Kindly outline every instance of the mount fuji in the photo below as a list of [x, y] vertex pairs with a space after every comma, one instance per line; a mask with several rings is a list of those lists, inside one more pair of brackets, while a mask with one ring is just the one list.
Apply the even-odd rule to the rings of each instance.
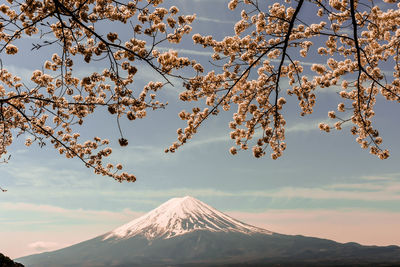
[[373, 266], [389, 266], [400, 263], [400, 247], [394, 246], [381, 247], [373, 246], [363, 246], [356, 243], [350, 243], [342, 244], [329, 240], [310, 237], [285, 235], [276, 233], [241, 222], [192, 197], [187, 196], [182, 198], [173, 198], [147, 214], [98, 237], [55, 251], [32, 255], [17, 259], [17, 261], [31, 267], [40, 266], [144, 266], [274, 266], [319, 266], [323, 265], [336, 266], [340, 265]]
[[173, 198], [163, 204], [145, 215], [122, 226], [112, 231], [105, 236], [104, 240], [113, 239], [126, 239], [135, 236], [143, 236], [149, 240], [160, 238], [167, 239], [178, 236], [183, 235], [199, 230], [214, 232], [234, 232], [252, 235], [257, 233], [272, 234], [272, 232], [243, 223], [232, 218], [204, 203], [190, 196], [181, 198]]

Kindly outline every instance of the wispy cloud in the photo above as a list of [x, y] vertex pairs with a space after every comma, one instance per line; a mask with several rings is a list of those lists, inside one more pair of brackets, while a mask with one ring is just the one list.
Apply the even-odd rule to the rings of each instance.
[[[381, 188], [375, 187], [376, 191], [365, 191], [365, 189], [372, 189], [368, 185], [364, 187], [357, 185], [358, 186], [351, 185], [344, 186], [346, 185], [335, 186], [335, 185], [324, 188], [302, 188], [286, 187], [274, 192], [254, 192], [254, 196], [259, 196], [279, 198], [286, 198], [291, 199], [296, 198], [309, 199], [324, 200], [322, 199], [331, 200], [333, 199], [342, 200], [376, 201], [395, 201], [400, 200], [400, 193], [396, 191], [400, 184], [394, 183], [396, 184], [387, 185]], [[354, 189], [359, 189], [358, 191]]]
[[307, 120], [301, 121], [288, 126], [287, 125], [286, 132], [290, 133], [297, 132], [303, 132], [316, 131], [320, 131], [318, 127], [319, 123], [331, 123], [331, 121], [329, 121], [325, 118], [320, 118], [322, 119]]
[[364, 180], [375, 181], [391, 181], [396, 179], [400, 180], [400, 173], [388, 173], [390, 174], [376, 175], [363, 176], [360, 178]]
[[[176, 161], [176, 157], [172, 157], [164, 152], [163, 147], [154, 146], [148, 145], [144, 145], [142, 146], [132, 146], [125, 148], [115, 148], [111, 157], [110, 156], [110, 160], [116, 161], [126, 165], [133, 162], [136, 164], [152, 163], [160, 161], [166, 161], [170, 162], [172, 161]], [[167, 146], [165, 144], [165, 149]]]
[[[210, 188], [201, 188], [197, 189], [189, 188], [174, 188], [176, 189], [156, 190], [139, 190], [135, 192], [135, 198], [143, 199], [144, 198], [154, 199], [161, 198], [167, 198], [180, 197], [188, 195], [196, 197], [213, 197], [211, 196], [220, 197], [226, 197], [235, 196], [236, 192], [223, 191]], [[114, 196], [114, 192], [109, 191], [100, 192], [101, 196], [102, 195]], [[124, 198], [128, 195], [133, 195], [129, 192], [119, 192], [118, 195]]]
[[208, 22], [217, 23], [231, 24], [233, 28], [233, 25], [235, 25], [236, 21], [227, 20], [223, 20], [212, 18], [210, 18], [202, 16], [196, 16], [196, 20]]
[[10, 64], [5, 68], [9, 71], [9, 72], [16, 76], [20, 77], [22, 82], [26, 84], [25, 85], [29, 86], [32, 82], [31, 82], [30, 78], [32, 75], [33, 71], [37, 70], [36, 69], [32, 69], [26, 68], [22, 66], [17, 66]]
[[[320, 131], [318, 127], [319, 123], [323, 122], [324, 123], [332, 124], [332, 120], [331, 122], [324, 118], [319, 119], [311, 120], [306, 120], [295, 123], [287, 126], [286, 133], [305, 132], [316, 131], [316, 132]], [[224, 135], [214, 136], [207, 137], [199, 139], [195, 138], [192, 140], [190, 140], [186, 146], [189, 147], [195, 147], [212, 144], [224, 142], [224, 143], [229, 142], [233, 142], [228, 133]], [[254, 134], [253, 138], [261, 138], [261, 132], [259, 131]]]
[[46, 41], [54, 41], [59, 39], [55, 38], [53, 34], [47, 34], [43, 36], [42, 36], [39, 34], [35, 34], [30, 36], [26, 35], [22, 35], [21, 39], [28, 40], [35, 40], [40, 41], [39, 43]]
[[55, 249], [57, 249], [59, 246], [59, 244], [55, 242], [43, 241], [38, 241], [31, 243], [27, 246], [33, 249], [38, 252], [49, 251]]
[[215, 136], [206, 138], [198, 139], [200, 140], [189, 141], [187, 145], [185, 145], [189, 148], [193, 148], [205, 145], [208, 145], [216, 143], [227, 142], [232, 142], [232, 139], [230, 139], [229, 135], [223, 135], [219, 136]]
[[[12, 161], [7, 167], [6, 171], [13, 179], [13, 183], [18, 186], [41, 187], [46, 187], [55, 185], [60, 186], [64, 185], [69, 187], [73, 187], [77, 179], [85, 177], [83, 173], [77, 169], [76, 170], [65, 167], [60, 168], [60, 167], [48, 165], [47, 166], [35, 164], [34, 162], [30, 163], [27, 160], [23, 169], [17, 163]], [[91, 182], [84, 179], [79, 183], [79, 187], [85, 185], [89, 186]]]
[[47, 214], [56, 215], [65, 219], [76, 219], [96, 221], [126, 221], [139, 216], [143, 214], [142, 212], [136, 212], [129, 209], [124, 209], [118, 212], [103, 210], [74, 209], [68, 209], [57, 206], [49, 205], [26, 203], [18, 203], [4, 202], [0, 204], [0, 208], [3, 212], [12, 211], [18, 211], [22, 212], [26, 211]]
[[178, 56], [180, 54], [185, 54], [203, 56], [212, 56], [213, 54], [213, 53], [208, 51], [204, 51], [205, 49], [198, 45], [196, 46], [200, 49], [199, 50], [185, 49], [170, 47], [159, 47], [155, 48], [161, 52], [166, 52], [170, 50], [174, 50], [178, 52]]
[[[332, 184], [319, 187], [282, 187], [271, 190], [262, 190], [225, 191], [208, 188], [197, 189], [185, 188], [180, 188], [165, 190], [151, 190], [135, 191], [135, 198], [161, 198], [180, 197], [186, 195], [191, 195], [197, 197], [253, 197], [279, 199], [298, 199], [325, 200], [347, 200], [370, 201], [396, 201], [400, 200], [400, 181], [393, 181], [381, 184], [365, 183]], [[103, 192], [100, 194], [109, 195], [113, 195], [116, 193], [110, 192]], [[123, 192], [118, 192], [119, 197], [125, 197]]]
[[355, 183], [349, 184], [343, 183], [341, 184], [335, 184], [328, 186], [327, 187], [327, 188], [337, 190], [348, 190], [355, 191], [353, 190], [370, 191], [377, 191], [384, 190], [388, 187], [384, 184], [370, 183]]

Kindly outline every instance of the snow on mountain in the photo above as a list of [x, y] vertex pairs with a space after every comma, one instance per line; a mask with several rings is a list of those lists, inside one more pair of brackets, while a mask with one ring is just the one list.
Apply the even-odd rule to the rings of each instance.
[[106, 234], [103, 240], [112, 239], [126, 239], [140, 234], [150, 240], [161, 238], [167, 239], [173, 237], [178, 236], [198, 230], [207, 230], [213, 232], [238, 232], [251, 235], [256, 233], [269, 234], [273, 232], [246, 224], [232, 218], [204, 203], [190, 196], [180, 198], [175, 198], [171, 199], [160, 206], [139, 218], [117, 228]]

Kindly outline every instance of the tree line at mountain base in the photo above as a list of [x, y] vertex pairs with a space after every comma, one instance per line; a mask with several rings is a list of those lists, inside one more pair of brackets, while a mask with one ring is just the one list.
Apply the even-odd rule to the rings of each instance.
[[0, 255], [0, 267], [23, 267], [25, 266], [19, 263], [17, 263], [13, 261], [8, 257], [4, 255], [1, 252]]

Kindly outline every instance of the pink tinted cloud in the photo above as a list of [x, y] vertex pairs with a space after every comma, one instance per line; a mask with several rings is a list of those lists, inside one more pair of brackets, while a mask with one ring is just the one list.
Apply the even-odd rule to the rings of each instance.
[[42, 241], [35, 241], [37, 242], [30, 243], [28, 246], [28, 247], [33, 249], [38, 252], [47, 251], [58, 248], [59, 246], [60, 245], [56, 242]]
[[267, 229], [274, 232], [294, 235], [298, 234], [330, 239], [343, 243], [348, 242], [356, 242], [365, 245], [400, 245], [400, 212], [363, 211], [351, 210], [272, 210], [261, 213], [237, 212], [227, 212], [227, 214], [246, 223]]
[[[60, 249], [95, 237], [110, 230], [110, 225], [86, 225], [84, 226], [78, 225], [67, 227], [63, 226], [57, 227], [56, 225], [53, 231], [44, 230], [11, 232], [6, 231], [2, 232], [0, 228], [0, 252], [6, 255], [13, 259], [33, 254]], [[45, 240], [47, 241], [40, 241]]]

